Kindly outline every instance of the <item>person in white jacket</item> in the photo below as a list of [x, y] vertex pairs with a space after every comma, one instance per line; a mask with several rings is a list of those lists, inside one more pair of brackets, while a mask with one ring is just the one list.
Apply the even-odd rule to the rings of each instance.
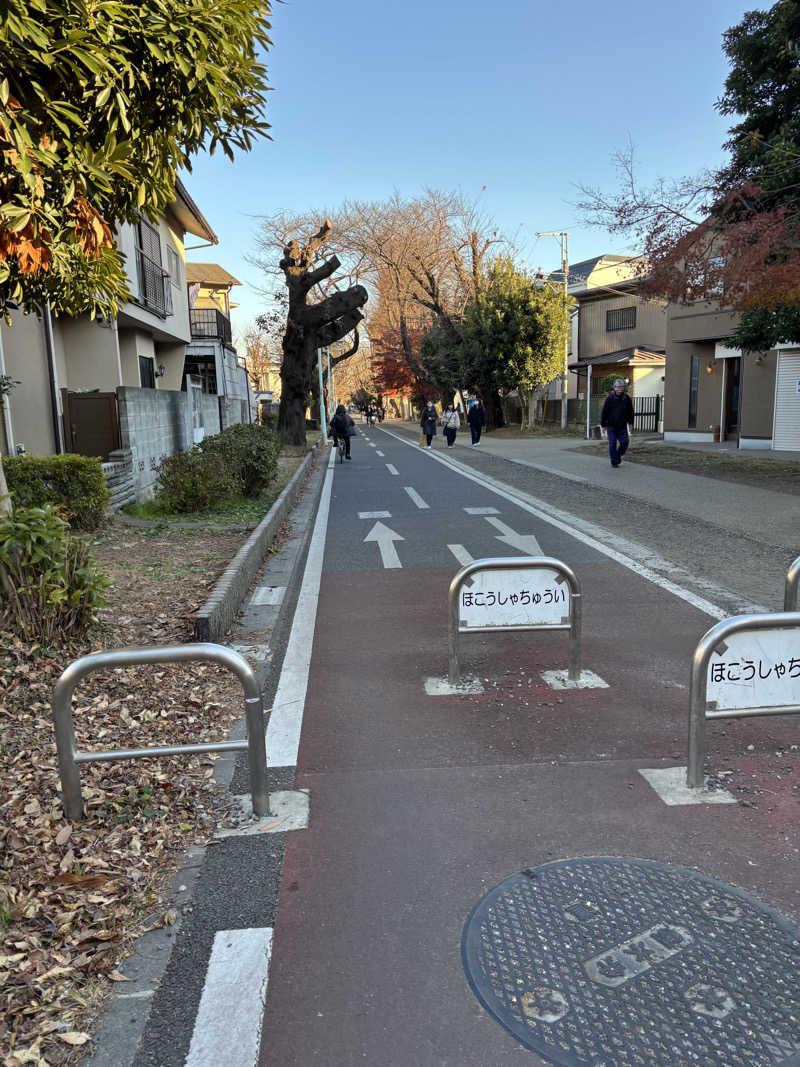
[[449, 404], [441, 420], [448, 447], [452, 447], [455, 441], [457, 431], [460, 426], [460, 413], [454, 408], [453, 404]]

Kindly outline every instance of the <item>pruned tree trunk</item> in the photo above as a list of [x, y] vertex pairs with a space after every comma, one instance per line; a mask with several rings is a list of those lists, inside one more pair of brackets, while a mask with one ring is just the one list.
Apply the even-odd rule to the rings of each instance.
[[[305, 444], [305, 411], [309, 394], [318, 392], [318, 383], [315, 378], [317, 349], [334, 343], [353, 331], [364, 316], [360, 310], [367, 301], [367, 291], [363, 286], [357, 285], [333, 294], [316, 304], [307, 304], [308, 294], [315, 285], [331, 276], [341, 264], [335, 255], [313, 271], [310, 266], [331, 233], [331, 223], [327, 220], [318, 232], [301, 248], [295, 240], [285, 247], [280, 265], [283, 270], [289, 295], [287, 325], [283, 340], [283, 360], [281, 370], [281, 396], [278, 419], [278, 430], [283, 444], [301, 445]], [[357, 350], [358, 336], [350, 355]]]

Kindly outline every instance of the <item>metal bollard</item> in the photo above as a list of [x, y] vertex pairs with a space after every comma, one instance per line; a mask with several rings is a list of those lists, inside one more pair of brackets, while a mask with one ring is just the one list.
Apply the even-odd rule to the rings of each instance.
[[[214, 643], [200, 643], [192, 645], [113, 650], [89, 655], [75, 661], [64, 670], [54, 688], [52, 707], [65, 817], [74, 821], [82, 819], [84, 812], [78, 763], [193, 753], [247, 750], [253, 810], [258, 817], [269, 813], [269, 801], [266, 783], [266, 745], [263, 721], [263, 702], [255, 675], [246, 660], [233, 650]], [[152, 663], [170, 663], [208, 661], [219, 663], [237, 676], [244, 690], [247, 733], [247, 740], [83, 753], [76, 752], [72, 708], [72, 695], [77, 684], [95, 670]]]

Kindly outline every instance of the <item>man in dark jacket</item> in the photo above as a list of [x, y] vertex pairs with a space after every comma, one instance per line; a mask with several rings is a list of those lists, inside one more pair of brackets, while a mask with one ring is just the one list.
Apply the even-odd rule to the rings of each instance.
[[618, 467], [629, 445], [629, 430], [633, 431], [634, 415], [633, 405], [630, 397], [625, 391], [625, 382], [618, 377], [614, 383], [613, 389], [604, 402], [601, 414], [601, 427], [607, 431], [610, 461], [613, 468]]
[[470, 428], [473, 448], [479, 444], [483, 427], [486, 425], [486, 414], [480, 400], [477, 398], [470, 408], [467, 417]]

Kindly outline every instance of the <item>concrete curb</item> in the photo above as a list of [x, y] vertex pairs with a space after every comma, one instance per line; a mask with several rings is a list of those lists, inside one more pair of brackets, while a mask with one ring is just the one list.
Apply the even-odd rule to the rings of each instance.
[[194, 641], [219, 641], [230, 627], [242, 602], [262, 564], [269, 546], [274, 539], [278, 530], [298, 497], [317, 451], [317, 445], [308, 454], [283, 491], [221, 576], [209, 598], [196, 614], [194, 622]]

